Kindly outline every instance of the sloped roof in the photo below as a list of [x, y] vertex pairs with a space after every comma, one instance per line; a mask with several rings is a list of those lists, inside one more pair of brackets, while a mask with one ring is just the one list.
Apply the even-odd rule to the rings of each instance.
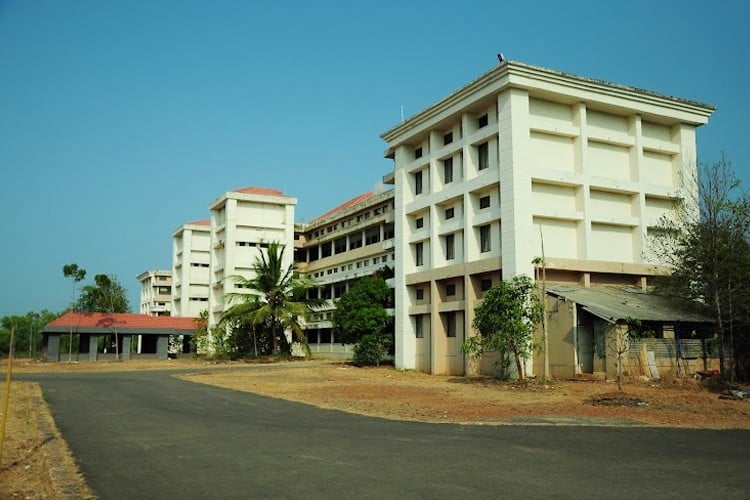
[[328, 217], [338, 212], [348, 209], [357, 204], [373, 198], [375, 194], [371, 192], [366, 192], [355, 197], [341, 204], [317, 217], [310, 222], [314, 222]]
[[135, 333], [192, 334], [197, 328], [196, 319], [189, 317], [155, 316], [131, 313], [88, 313], [69, 312], [49, 323], [44, 327], [43, 332], [48, 333], [70, 332], [72, 327], [73, 333], [111, 333], [115, 328], [119, 333], [130, 332]]
[[186, 225], [194, 225], [209, 226], [210, 224], [210, 220], [206, 219], [201, 219], [203, 220], [199, 220], [186, 223]]
[[611, 323], [622, 323], [629, 319], [637, 319], [643, 321], [702, 323], [714, 323], [714, 320], [698, 312], [697, 304], [688, 302], [682, 302], [635, 287], [629, 286], [613, 286], [587, 287], [566, 284], [562, 285], [547, 285], [546, 289], [548, 293], [575, 302], [592, 314]]
[[254, 186], [248, 186], [248, 187], [232, 190], [232, 192], [269, 196], [287, 197], [279, 190], [271, 188]]

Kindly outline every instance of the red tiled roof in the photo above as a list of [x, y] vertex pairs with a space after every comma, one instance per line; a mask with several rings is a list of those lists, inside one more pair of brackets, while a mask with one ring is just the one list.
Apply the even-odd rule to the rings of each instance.
[[156, 329], [193, 330], [197, 329], [196, 319], [191, 317], [154, 316], [131, 313], [86, 313], [69, 312], [47, 324], [45, 329], [74, 328], [116, 328], [120, 330], [140, 329], [151, 330]]
[[361, 202], [363, 202], [375, 196], [375, 194], [371, 192], [367, 192], [355, 197], [336, 207], [313, 219], [311, 222], [317, 221], [349, 208]]
[[202, 219], [204, 220], [200, 220], [189, 222], [188, 221], [187, 225], [196, 225], [209, 226], [210, 224], [210, 220], [206, 219]]
[[271, 188], [252, 186], [234, 190], [231, 192], [235, 192], [247, 194], [253, 194], [269, 196], [276, 196], [285, 197], [285, 195], [279, 190]]

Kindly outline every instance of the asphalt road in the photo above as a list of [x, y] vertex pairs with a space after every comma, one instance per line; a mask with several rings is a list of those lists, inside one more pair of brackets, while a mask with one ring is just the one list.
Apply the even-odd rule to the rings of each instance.
[[183, 381], [161, 372], [78, 373], [29, 375], [17, 378], [40, 381], [44, 396], [90, 487], [101, 499], [361, 498], [435, 499], [518, 498], [744, 498], [750, 498], [750, 432], [635, 428], [544, 426], [469, 426], [399, 422], [357, 416]]

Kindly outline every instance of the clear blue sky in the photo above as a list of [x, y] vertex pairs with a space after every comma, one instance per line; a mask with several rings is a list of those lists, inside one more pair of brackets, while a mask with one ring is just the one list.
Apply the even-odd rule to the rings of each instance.
[[699, 161], [712, 162], [725, 150], [745, 186], [750, 186], [750, 136], [749, 1], [636, 1], [612, 3], [596, 1], [477, 2], [411, 1], [346, 2], [336, 1], [46, 1], [0, 0], [0, 207], [2, 214], [0, 254], [0, 316], [41, 309], [62, 310], [70, 300], [71, 284], [61, 274], [63, 264], [76, 262], [93, 274], [115, 274], [128, 290], [132, 308], [138, 310], [138, 273], [148, 269], [171, 269], [171, 233], [184, 222], [208, 217], [207, 205], [225, 191], [249, 185], [272, 186], [298, 198], [297, 221], [305, 221], [376, 185], [392, 164], [381, 156], [386, 146], [378, 136], [400, 120], [401, 105], [408, 117], [495, 66], [498, 51], [510, 59], [710, 103], [720, 108], [698, 133]]

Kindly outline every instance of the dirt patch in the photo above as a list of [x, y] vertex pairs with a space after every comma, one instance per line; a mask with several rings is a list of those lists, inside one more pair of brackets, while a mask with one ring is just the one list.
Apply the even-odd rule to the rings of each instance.
[[94, 498], [86, 485], [65, 442], [62, 438], [43, 399], [38, 384], [23, 382], [12, 382], [11, 385], [4, 446], [0, 471], [0, 499], [77, 499]]
[[[360, 368], [338, 363], [318, 362], [296, 362], [254, 367], [248, 371], [244, 362], [215, 364], [199, 360], [182, 359], [169, 361], [143, 360], [116, 362], [41, 363], [25, 360], [14, 361], [14, 372], [134, 371], [194, 368], [202, 371], [180, 376], [184, 379], [353, 413], [398, 420], [474, 424], [654, 426], [702, 428], [733, 428], [750, 429], [750, 400], [723, 400], [694, 380], [626, 383], [624, 396], [614, 390], [615, 384], [601, 381], [503, 382], [488, 378], [434, 376], [386, 367]], [[0, 469], [0, 499], [69, 499], [94, 498], [75, 466], [75, 462], [54, 423], [37, 384], [13, 381], [4, 452]]]
[[361, 368], [338, 364], [319, 364], [308, 367], [297, 364], [287, 369], [279, 367], [182, 375], [188, 380], [310, 404], [324, 408], [392, 419], [477, 424], [505, 424], [521, 422], [608, 425], [638, 425], [698, 428], [737, 428], [750, 429], [750, 401], [723, 401], [692, 379], [659, 383], [649, 382], [626, 383], [624, 396], [617, 392], [613, 383], [600, 381], [504, 382], [488, 378], [436, 376], [407, 371], [399, 371], [389, 367]]
[[620, 406], [639, 407], [646, 406], [649, 404], [642, 399], [619, 393], [607, 394], [590, 398], [587, 402], [595, 406]]

